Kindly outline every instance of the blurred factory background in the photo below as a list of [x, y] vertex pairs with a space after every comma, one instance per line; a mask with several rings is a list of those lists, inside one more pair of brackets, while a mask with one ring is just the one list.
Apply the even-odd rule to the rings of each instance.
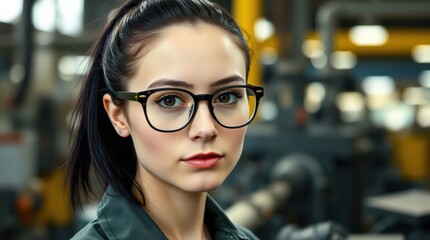
[[[230, 11], [249, 34], [254, 52], [254, 62], [249, 82], [264, 86], [266, 90], [257, 121], [249, 127], [242, 159], [224, 185], [212, 193], [235, 221], [249, 227], [262, 239], [347, 239], [408, 239], [417, 240], [430, 239], [430, 0], [213, 0]], [[70, 114], [88, 63], [87, 51], [119, 0], [0, 0], [0, 239], [67, 239], [94, 215], [94, 205], [88, 205], [82, 213], [73, 213], [68, 198], [68, 192], [63, 183], [61, 166], [67, 155], [70, 127]]]

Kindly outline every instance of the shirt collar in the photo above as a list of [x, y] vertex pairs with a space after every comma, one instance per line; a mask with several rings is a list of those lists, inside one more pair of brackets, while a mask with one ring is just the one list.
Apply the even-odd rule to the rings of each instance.
[[128, 239], [132, 236], [145, 236], [146, 239], [163, 240], [167, 240], [167, 239], [161, 230], [140, 205], [133, 203], [121, 194], [109, 186], [106, 191], [99, 206], [97, 214], [100, 225], [103, 229], [109, 239]]
[[[148, 239], [161, 240], [167, 240], [167, 238], [161, 230], [141, 206], [130, 201], [111, 187], [109, 185], [106, 191], [99, 206], [97, 214], [100, 225], [109, 239], [126, 239], [131, 237], [129, 236], [144, 236]], [[221, 208], [215, 201], [213, 198], [208, 195], [205, 211], [205, 222], [214, 239], [224, 239], [228, 236], [234, 239], [249, 239], [246, 235], [238, 230], [234, 224], [230, 221]]]

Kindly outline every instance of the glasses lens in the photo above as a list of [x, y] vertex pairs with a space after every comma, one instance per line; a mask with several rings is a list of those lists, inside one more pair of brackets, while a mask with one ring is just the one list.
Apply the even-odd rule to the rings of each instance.
[[237, 127], [242, 126], [248, 123], [254, 116], [257, 104], [256, 103], [256, 95], [251, 89], [244, 86], [245, 87], [235, 87], [229, 88], [217, 93], [213, 98], [212, 101], [214, 115], [221, 124], [227, 127]]
[[152, 126], [158, 129], [166, 131], [172, 131], [180, 128], [187, 124], [192, 114], [194, 105], [194, 101], [191, 95], [185, 92], [178, 90], [162, 90], [154, 93], [150, 95], [147, 101], [146, 108], [148, 120]]

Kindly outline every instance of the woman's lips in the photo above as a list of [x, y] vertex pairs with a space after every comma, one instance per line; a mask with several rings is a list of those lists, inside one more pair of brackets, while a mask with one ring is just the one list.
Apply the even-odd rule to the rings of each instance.
[[209, 153], [199, 153], [191, 156], [182, 160], [182, 162], [189, 166], [193, 168], [202, 169], [215, 167], [218, 163], [223, 157], [223, 155], [217, 153], [211, 152]]

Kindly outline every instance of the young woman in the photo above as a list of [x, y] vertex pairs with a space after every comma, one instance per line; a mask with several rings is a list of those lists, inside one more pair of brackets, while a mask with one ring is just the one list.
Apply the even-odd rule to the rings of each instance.
[[217, 5], [206, 0], [132, 0], [125, 3], [111, 20], [92, 50], [93, 61], [75, 110], [75, 134], [70, 156], [66, 166], [68, 171], [68, 183], [71, 189], [73, 206], [79, 207], [82, 197], [88, 197], [93, 191], [89, 178], [92, 171], [106, 190], [98, 210], [97, 218], [78, 233], [73, 239], [257, 239], [250, 231], [232, 223], [207, 192], [220, 186], [235, 166], [241, 154], [247, 125], [252, 121], [256, 113], [259, 100], [263, 95], [263, 88], [247, 84], [247, 77], [250, 65], [250, 53], [244, 36], [231, 16]]

